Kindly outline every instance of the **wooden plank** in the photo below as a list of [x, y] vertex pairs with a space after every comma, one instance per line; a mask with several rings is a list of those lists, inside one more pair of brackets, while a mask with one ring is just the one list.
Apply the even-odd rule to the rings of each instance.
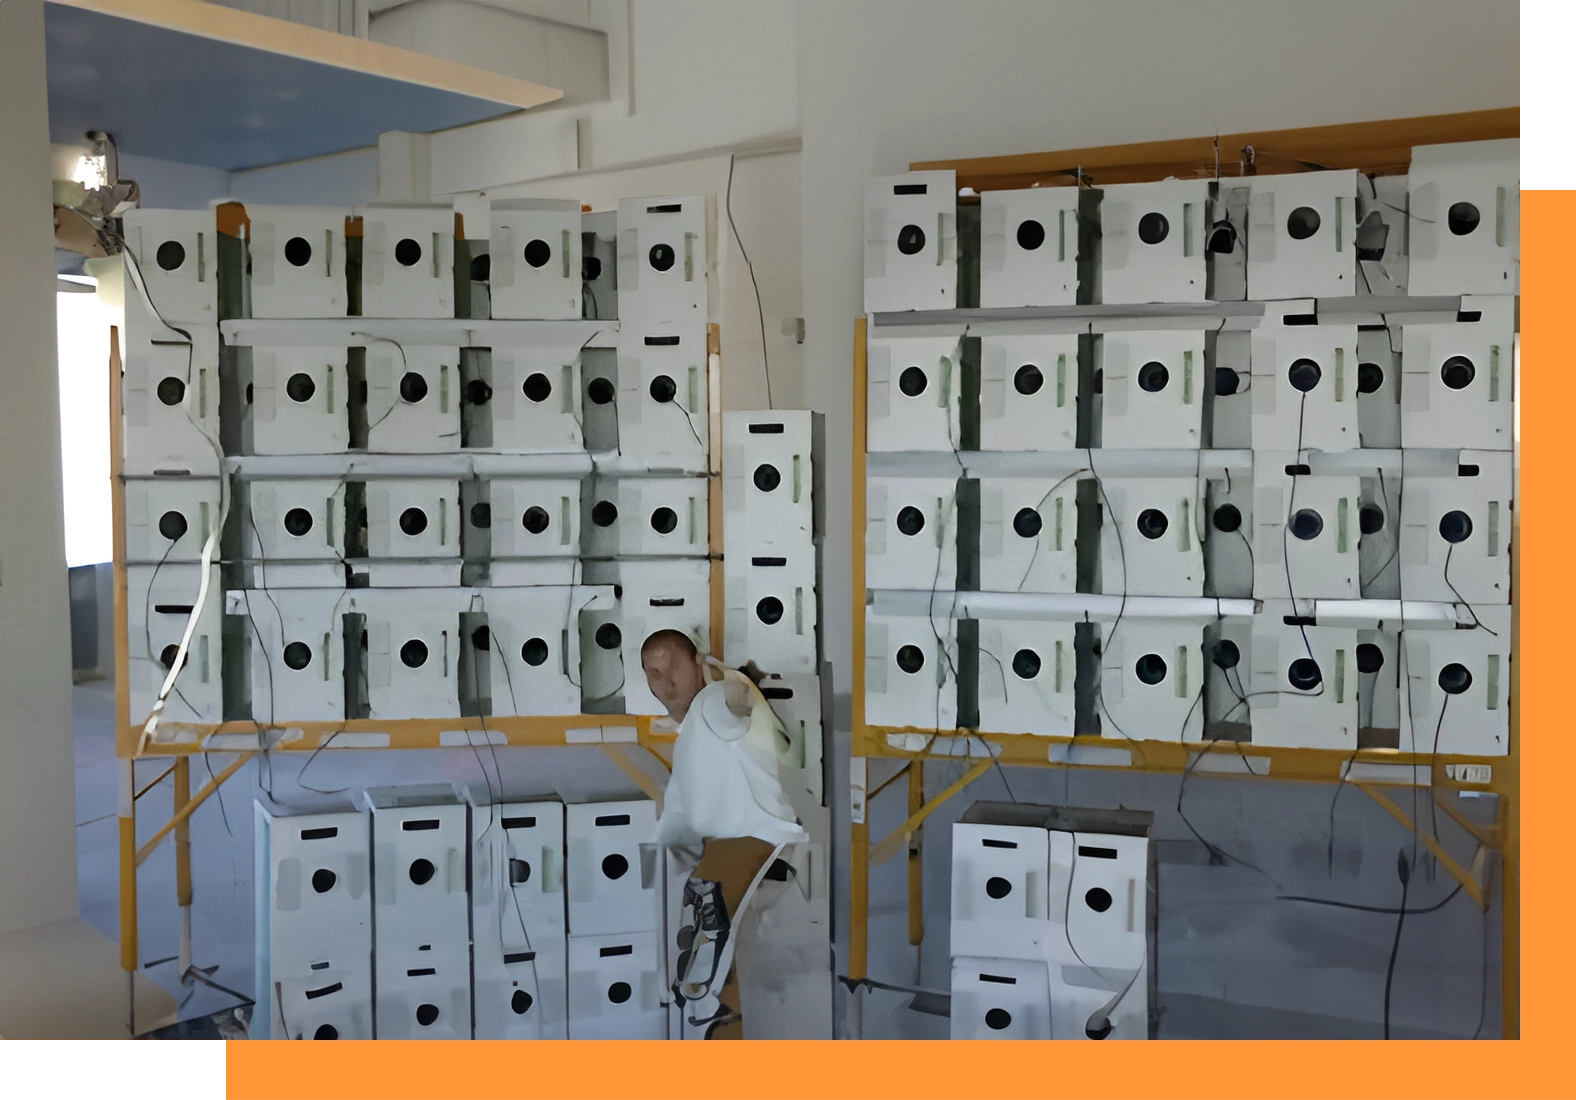
[[[1257, 173], [1266, 174], [1329, 167], [1387, 174], [1407, 171], [1413, 145], [1519, 137], [1519, 106], [1489, 110], [1294, 129], [1223, 134], [1218, 137], [1219, 175], [1242, 176], [1248, 167], [1242, 151], [1251, 146]], [[984, 190], [1072, 184], [1080, 170], [1091, 185], [1158, 180], [1172, 175], [1186, 178], [1213, 177], [1217, 174], [1217, 137], [1205, 136], [1050, 152], [910, 163], [912, 171], [952, 169], [958, 173], [958, 186]]]
[[120, 349], [121, 328], [111, 325], [109, 367], [109, 423], [112, 521], [113, 618], [113, 633], [115, 644], [115, 709], [117, 736], [117, 757], [128, 758], [134, 755], [141, 730], [132, 727], [129, 709], [129, 655], [124, 483], [123, 478], [124, 442], [122, 358]]
[[536, 107], [563, 98], [563, 91], [439, 58], [312, 27], [197, 0], [51, 0], [59, 3], [174, 31], [522, 108]]

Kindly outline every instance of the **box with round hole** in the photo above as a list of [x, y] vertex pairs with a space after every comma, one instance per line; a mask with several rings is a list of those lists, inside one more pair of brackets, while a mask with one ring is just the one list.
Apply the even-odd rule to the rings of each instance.
[[1253, 481], [1249, 470], [1239, 470], [1208, 479], [1204, 503], [1203, 549], [1205, 566], [1204, 595], [1222, 598], [1244, 598], [1252, 596], [1254, 576], [1253, 525]]
[[1401, 719], [1400, 697], [1402, 676], [1400, 648], [1401, 628], [1399, 622], [1379, 619], [1368, 629], [1359, 628], [1357, 635], [1356, 664], [1358, 679], [1358, 720], [1360, 740], [1364, 745], [1376, 741], [1386, 747], [1399, 748]]
[[872, 476], [867, 479], [865, 552], [867, 580], [882, 588], [943, 591], [955, 588], [958, 565], [959, 519], [957, 504], [958, 481], [951, 477], [896, 477]]
[[397, 345], [386, 341], [367, 340], [366, 446], [369, 451], [395, 453], [436, 453], [458, 451], [461, 445], [459, 348], [416, 345]]
[[666, 557], [705, 556], [709, 550], [708, 479], [701, 477], [592, 477], [582, 498], [581, 551], [587, 557]]
[[797, 552], [772, 551], [747, 555], [731, 554], [724, 561], [725, 614], [723, 651], [735, 665], [753, 660], [761, 669], [786, 674], [814, 673], [819, 665], [819, 606], [814, 551], [809, 545]]
[[490, 696], [492, 715], [574, 715], [582, 713], [581, 648], [580, 616], [591, 609], [612, 609], [615, 605], [611, 587], [542, 584], [518, 587], [493, 587], [478, 589], [469, 607], [486, 615], [486, 624], [463, 641], [476, 653], [485, 654], [486, 690], [474, 694]]
[[1205, 623], [1203, 632], [1204, 712], [1203, 740], [1247, 741], [1250, 737], [1252, 700], [1249, 694], [1253, 661], [1252, 636], [1252, 616], [1230, 614]]
[[255, 801], [256, 881], [263, 886], [256, 901], [255, 980], [257, 1009], [252, 1016], [249, 1039], [362, 1040], [373, 1039], [372, 881], [370, 823], [367, 814], [356, 812], [293, 814], [262, 800]]
[[246, 617], [245, 635], [249, 652], [248, 683], [252, 719], [259, 722], [332, 721], [346, 717], [346, 672], [343, 610], [350, 604], [348, 590], [325, 588], [271, 588], [233, 591], [227, 594], [226, 614]]
[[1077, 441], [1079, 374], [1077, 334], [1015, 335], [981, 335], [980, 340], [981, 357], [979, 450], [985, 451], [1047, 451], [1072, 449]]
[[1252, 335], [1249, 331], [1222, 331], [1205, 333], [1206, 364], [1208, 368], [1206, 385], [1204, 423], [1209, 447], [1223, 449], [1247, 449], [1252, 447]]
[[302, 585], [300, 570], [285, 582], [281, 573], [270, 577], [269, 568], [276, 565], [317, 563], [324, 566], [318, 583], [343, 586], [344, 578], [342, 564], [346, 556], [346, 480], [338, 478], [315, 478], [281, 479], [257, 478], [246, 482], [235, 503], [244, 510], [239, 524], [247, 558], [252, 562], [254, 578], [260, 587], [283, 583]]
[[659, 933], [655, 930], [607, 935], [570, 935], [568, 942], [569, 974], [569, 1011], [568, 1032], [571, 1039], [663, 1040], [669, 1037], [668, 1017], [663, 998], [665, 982]]
[[342, 453], [348, 449], [350, 434], [349, 401], [351, 387], [347, 372], [347, 349], [343, 347], [280, 347], [254, 346], [243, 353], [250, 355], [251, 375], [247, 413], [251, 453], [265, 455]]
[[865, 720], [870, 726], [948, 730], [956, 728], [958, 701], [958, 652], [956, 620], [942, 609], [933, 616], [884, 615], [867, 609], [865, 657]]
[[343, 209], [324, 207], [247, 205], [247, 285], [251, 317], [287, 319], [345, 317], [348, 311], [345, 230], [347, 212]]
[[1155, 448], [1196, 449], [1201, 446], [1206, 385], [1211, 383], [1206, 367], [1205, 334], [1203, 330], [1126, 330], [1105, 332], [1096, 342], [1096, 366], [1101, 378], [1101, 446], [1105, 448]]
[[1077, 301], [1079, 233], [1078, 210], [1079, 190], [1075, 187], [1043, 187], [980, 193], [980, 304], [982, 308], [1073, 305]]
[[[129, 563], [156, 565], [160, 563], [194, 563], [200, 560], [203, 548], [219, 519], [220, 481], [215, 478], [184, 477], [127, 478], [124, 491], [125, 511], [125, 560]], [[213, 556], [216, 561], [219, 556], [216, 543]]]
[[1470, 619], [1470, 629], [1454, 629], [1404, 628], [1401, 638], [1406, 662], [1405, 716], [1402, 721], [1399, 749], [1404, 752], [1501, 757], [1509, 751], [1509, 699], [1512, 655], [1511, 610], [1507, 605], [1476, 609]]
[[1049, 834], [1043, 824], [1013, 824], [1010, 820], [960, 821], [952, 826], [951, 865], [950, 953], [954, 956], [977, 956], [1044, 961], [1052, 940], [1062, 934], [1050, 911]]
[[[199, 602], [203, 570], [199, 564], [127, 565], [126, 608], [130, 722], [139, 727], [146, 722], [175, 660], [194, 607], [198, 609], [196, 624], [187, 648], [187, 653], [161, 714], [161, 722], [212, 724], [223, 720], [222, 649], [221, 641], [223, 598], [218, 566], [211, 567], [206, 596]], [[160, 730], [160, 740], [168, 731]]]
[[437, 478], [381, 478], [365, 482], [366, 517], [360, 525], [364, 527], [367, 552], [372, 559], [452, 559], [457, 571], [460, 552], [459, 482]]
[[[710, 444], [707, 333], [703, 321], [637, 323], [621, 318], [618, 342], [616, 393], [617, 446], [620, 454], [648, 463], [652, 469], [704, 471]], [[587, 396], [594, 400], [599, 396], [590, 389], [594, 382], [588, 381]]]
[[1407, 452], [1401, 504], [1400, 557], [1400, 586], [1403, 599], [1491, 605], [1508, 604], [1511, 596], [1510, 546], [1513, 530], [1513, 455], [1509, 452], [1463, 450], [1459, 452]]
[[1359, 177], [1355, 170], [1251, 176], [1250, 209], [1246, 248], [1248, 298], [1261, 301], [1311, 297], [1326, 298], [1354, 296], [1358, 289], [1355, 242]]
[[571, 936], [595, 936], [657, 931], [661, 926], [662, 912], [659, 849], [655, 843], [656, 807], [650, 800], [636, 800], [570, 804], [566, 807], [568, 927]]
[[962, 338], [957, 336], [883, 337], [872, 335], [867, 343], [867, 450], [873, 452], [898, 451], [955, 451], [961, 447]]
[[1107, 594], [1157, 596], [1200, 596], [1203, 590], [1204, 562], [1199, 535], [1205, 521], [1197, 515], [1203, 498], [1200, 484], [1191, 477], [1153, 477], [1149, 478], [1100, 478], [1098, 494], [1101, 502], [1100, 525], [1100, 591]]
[[456, 800], [452, 789], [437, 785], [373, 789], [364, 792], [372, 817], [376, 1034], [377, 1039], [471, 1039], [470, 907], [467, 890], [467, 805]]
[[1394, 325], [1378, 328], [1359, 328], [1357, 354], [1358, 358], [1357, 397], [1360, 445], [1365, 448], [1399, 448], [1402, 443], [1402, 424], [1401, 399], [1403, 375], [1402, 365], [1403, 327]]
[[1039, 620], [980, 619], [978, 629], [977, 674], [980, 730], [994, 733], [1073, 737], [1075, 714], [1075, 678], [1074, 625], [1073, 621]]
[[1409, 177], [1405, 175], [1365, 176], [1359, 177], [1357, 196], [1357, 225], [1354, 242], [1358, 266], [1358, 294], [1365, 296], [1398, 296], [1406, 294], [1409, 278], [1408, 242], [1411, 231], [1409, 209]]
[[724, 412], [723, 512], [724, 544], [731, 555], [748, 555], [758, 551], [783, 550], [805, 552], [820, 536], [818, 491], [823, 483], [819, 463], [823, 434], [821, 415], [804, 411], [772, 412], [728, 412]]
[[453, 274], [455, 218], [451, 204], [430, 204], [409, 206], [365, 206], [361, 210], [362, 252], [361, 287], [362, 316], [373, 318], [451, 318], [455, 316]]
[[1048, 1040], [1052, 1038], [1050, 991], [1047, 965], [1043, 960], [975, 956], [953, 958], [951, 967], [950, 1038], [954, 1040]]
[[470, 897], [473, 950], [474, 1035], [475, 1039], [567, 1039], [567, 936], [565, 909], [564, 804], [554, 801], [472, 805], [471, 893]]
[[371, 719], [446, 718], [460, 714], [458, 668], [461, 645], [460, 614], [469, 608], [469, 592], [456, 588], [375, 588], [349, 590], [344, 612], [365, 615], [365, 662]]
[[582, 479], [554, 477], [489, 478], [488, 485], [489, 530], [492, 558], [575, 557], [581, 549]]
[[1358, 508], [1359, 540], [1359, 586], [1361, 598], [1369, 599], [1399, 599], [1401, 595], [1401, 579], [1399, 555], [1403, 492], [1403, 479], [1399, 470], [1389, 471], [1375, 469], [1373, 473], [1360, 478], [1360, 492]]
[[1462, 448], [1509, 451], [1514, 447], [1515, 298], [1507, 296], [1464, 296], [1455, 318], [1404, 325], [1402, 335], [1401, 444], [1408, 448]]
[[1255, 450], [1332, 451], [1356, 449], [1359, 445], [1357, 327], [1355, 323], [1318, 324], [1313, 301], [1267, 303], [1263, 317], [1252, 338], [1252, 442]]
[[[1063, 1041], [1106, 1040], [1142, 1040], [1154, 1037], [1149, 1023], [1148, 968], [1143, 966], [1136, 972], [1072, 965], [1050, 968], [1050, 988], [1051, 1040]], [[1122, 997], [1109, 1011], [1105, 1007], [1119, 993]]]
[[[1123, 987], [1137, 971], [1140, 975], [1132, 992], [1142, 995], [1142, 972], [1146, 967], [1151, 935], [1149, 877], [1151, 873], [1150, 837], [1078, 830], [1051, 833], [1050, 856], [1053, 883], [1067, 882], [1063, 908], [1066, 949], [1051, 959], [1061, 964], [1064, 980], [1074, 968], [1102, 972], [1100, 977], [1116, 983], [1111, 993]], [[1058, 892], [1052, 887], [1053, 914]]]
[[706, 323], [719, 308], [716, 267], [717, 231], [716, 195], [635, 198], [620, 200], [617, 216], [617, 315], [621, 322], [639, 327], [655, 322]]
[[1076, 592], [1077, 570], [1077, 491], [1081, 479], [1076, 473], [1057, 477], [979, 477], [980, 515], [979, 546], [979, 586], [982, 591], [1052, 593]]
[[1357, 657], [1357, 630], [1347, 626], [1319, 625], [1312, 616], [1304, 616], [1289, 601], [1265, 600], [1253, 618], [1250, 704], [1252, 715], [1252, 744], [1275, 747], [1355, 750], [1358, 721], [1357, 695], [1361, 687]]
[[493, 200], [490, 208], [489, 261], [491, 316], [498, 319], [577, 320], [582, 316], [582, 261], [581, 204], [576, 200], [509, 200]]
[[137, 297], [126, 294], [124, 360], [121, 388], [124, 435], [123, 473], [132, 474], [182, 473], [215, 476], [219, 473], [220, 394], [219, 341], [217, 329], [212, 323], [181, 325], [189, 337], [163, 326]]
[[[826, 681], [819, 675], [786, 675], [770, 673], [757, 686], [781, 723], [789, 743], [786, 754], [779, 754], [779, 765], [794, 771], [784, 771], [784, 780], [794, 773], [814, 806], [820, 806], [823, 801], [825, 781], [823, 718], [826, 709], [822, 691]], [[801, 810], [801, 819], [809, 820]], [[790, 789], [790, 798], [796, 793]]]
[[1260, 450], [1254, 452], [1253, 479], [1253, 595], [1260, 599], [1355, 599], [1359, 597], [1360, 479], [1355, 473], [1332, 473], [1304, 459], [1318, 460], [1319, 455]]
[[1099, 624], [1101, 639], [1101, 681], [1097, 704], [1103, 737], [1128, 740], [1199, 741], [1204, 729], [1202, 620], [1186, 618], [1148, 619], [1127, 614], [1118, 622]]
[[577, 344], [545, 343], [517, 347], [493, 346], [489, 354], [491, 380], [485, 391], [466, 395], [471, 404], [485, 404], [489, 414], [492, 433], [491, 449], [507, 454], [574, 453], [586, 450], [586, 436], [582, 429], [581, 365], [582, 353]]
[[1409, 180], [1409, 292], [1415, 296], [1466, 294], [1519, 294], [1519, 139], [1421, 146], [1413, 148]]
[[958, 301], [957, 185], [955, 171], [945, 170], [872, 178], [866, 180], [864, 196], [864, 311], [869, 313], [956, 308]]
[[127, 261], [125, 296], [128, 306], [134, 299], [146, 307], [146, 301], [136, 285], [138, 273], [161, 319], [188, 328], [193, 325], [212, 325], [218, 320], [218, 236], [215, 214], [211, 209], [194, 211], [138, 209], [128, 210], [123, 217]]
[[1100, 204], [1099, 295], [1095, 301], [1124, 304], [1204, 302], [1207, 288], [1206, 244], [1209, 221], [1209, 180], [1167, 180], [1158, 182], [1121, 184], [1103, 187]]

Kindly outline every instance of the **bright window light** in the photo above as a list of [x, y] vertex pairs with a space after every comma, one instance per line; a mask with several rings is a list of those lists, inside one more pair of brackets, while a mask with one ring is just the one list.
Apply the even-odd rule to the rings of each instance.
[[119, 312], [92, 293], [57, 293], [57, 336], [61, 423], [61, 460], [64, 506], [65, 550], [69, 567], [111, 561], [113, 551], [111, 504], [109, 426], [109, 326], [122, 324]]
[[104, 188], [107, 183], [107, 157], [100, 155], [84, 154], [77, 161], [71, 179], [91, 191]]

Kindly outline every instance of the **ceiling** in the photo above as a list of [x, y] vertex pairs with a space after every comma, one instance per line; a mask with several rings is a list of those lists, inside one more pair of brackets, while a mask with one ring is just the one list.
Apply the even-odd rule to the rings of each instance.
[[83, 131], [96, 129], [111, 132], [121, 150], [148, 157], [231, 170], [281, 163], [374, 145], [383, 131], [428, 132], [477, 122], [517, 111], [519, 106], [187, 32], [68, 3], [45, 4], [51, 141], [62, 144], [81, 143]]

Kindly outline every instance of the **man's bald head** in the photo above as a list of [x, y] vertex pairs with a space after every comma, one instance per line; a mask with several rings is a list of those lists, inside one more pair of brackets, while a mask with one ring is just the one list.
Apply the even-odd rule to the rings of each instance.
[[682, 721], [695, 697], [706, 684], [697, 646], [690, 637], [677, 630], [665, 629], [654, 632], [644, 640], [641, 652], [642, 665], [651, 691], [676, 721]]

